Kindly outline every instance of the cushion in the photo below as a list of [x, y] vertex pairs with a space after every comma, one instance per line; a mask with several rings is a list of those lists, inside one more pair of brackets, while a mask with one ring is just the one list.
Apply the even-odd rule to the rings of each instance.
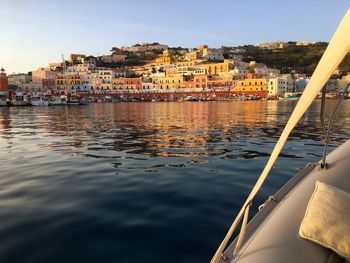
[[331, 249], [341, 256], [350, 261], [350, 194], [330, 185], [317, 181], [316, 184], [315, 189], [308, 204], [307, 209], [299, 230], [299, 235], [304, 238], [314, 242], [320, 245]]

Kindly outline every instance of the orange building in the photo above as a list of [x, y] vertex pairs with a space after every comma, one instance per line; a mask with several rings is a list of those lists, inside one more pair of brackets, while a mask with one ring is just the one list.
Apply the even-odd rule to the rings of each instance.
[[7, 92], [8, 90], [8, 79], [6, 75], [5, 71], [2, 67], [0, 73], [0, 92]]
[[132, 89], [130, 90], [137, 90], [142, 88], [141, 79], [139, 78], [124, 78], [123, 81], [123, 85], [124, 89], [128, 90]]

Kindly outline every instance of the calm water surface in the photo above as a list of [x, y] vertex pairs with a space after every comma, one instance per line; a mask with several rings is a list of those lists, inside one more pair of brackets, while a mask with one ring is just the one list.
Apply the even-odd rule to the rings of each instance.
[[[20, 108], [0, 108], [0, 262], [129, 262], [208, 262], [217, 247], [267, 161], [269, 155], [296, 102], [292, 101], [250, 101], [242, 102], [155, 103], [96, 104], [76, 107]], [[274, 169], [254, 203], [254, 209], [273, 193], [308, 162], [315, 162], [320, 159], [323, 148], [319, 118], [320, 102], [315, 102], [293, 133]], [[331, 149], [345, 141], [350, 131], [350, 101], [344, 101], [334, 125], [334, 134], [342, 138], [332, 139]], [[328, 112], [334, 105], [334, 101], [329, 101]]]

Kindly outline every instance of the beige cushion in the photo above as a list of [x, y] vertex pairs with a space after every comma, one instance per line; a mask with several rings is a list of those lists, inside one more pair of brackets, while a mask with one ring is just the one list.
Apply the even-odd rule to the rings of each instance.
[[304, 238], [331, 249], [341, 256], [349, 260], [350, 258], [350, 194], [343, 191], [337, 188], [318, 181], [317, 180], [315, 189], [311, 198], [309, 201], [305, 215], [299, 230], [299, 235]]

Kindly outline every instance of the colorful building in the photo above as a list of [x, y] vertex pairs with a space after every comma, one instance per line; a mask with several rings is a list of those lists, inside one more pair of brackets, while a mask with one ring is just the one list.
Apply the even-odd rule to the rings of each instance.
[[182, 87], [183, 80], [183, 76], [179, 75], [175, 75], [177, 76], [170, 76], [158, 77], [157, 81], [158, 87], [158, 88], [162, 90], [173, 89], [178, 89]]
[[167, 49], [163, 51], [163, 55], [160, 57], [155, 59], [157, 60], [155, 61], [157, 65], [164, 65], [171, 64], [175, 62], [175, 54], [173, 50], [169, 50]]
[[123, 78], [123, 89], [126, 90], [138, 90], [142, 88], [141, 79], [139, 78]]
[[219, 75], [219, 73], [225, 73], [229, 71], [230, 64], [229, 61], [225, 61], [221, 63], [211, 63], [199, 65], [199, 67], [205, 69], [208, 75]]
[[61, 75], [57, 75], [55, 79], [55, 88], [58, 92], [59, 91], [67, 93], [75, 93], [83, 84], [83, 79], [81, 75], [77, 74], [59, 74]]
[[248, 96], [250, 95], [252, 96], [257, 95], [261, 97], [267, 97], [268, 92], [267, 91], [267, 80], [263, 78], [250, 78], [251, 76], [250, 77], [248, 73], [248, 78], [244, 80], [237, 80], [236, 85], [231, 90], [231, 92], [235, 94]]
[[202, 58], [202, 53], [198, 51], [194, 51], [187, 53], [185, 56], [185, 58], [191, 61], [194, 61]]
[[58, 74], [57, 72], [53, 71], [52, 71], [48, 68], [39, 68], [38, 70], [34, 71], [32, 71], [32, 80], [33, 82], [38, 83], [42, 82], [42, 80], [47, 79], [54, 80]]
[[177, 62], [176, 65], [178, 67], [191, 67], [195, 66], [196, 62], [195, 64], [195, 61], [179, 61], [181, 62]]

